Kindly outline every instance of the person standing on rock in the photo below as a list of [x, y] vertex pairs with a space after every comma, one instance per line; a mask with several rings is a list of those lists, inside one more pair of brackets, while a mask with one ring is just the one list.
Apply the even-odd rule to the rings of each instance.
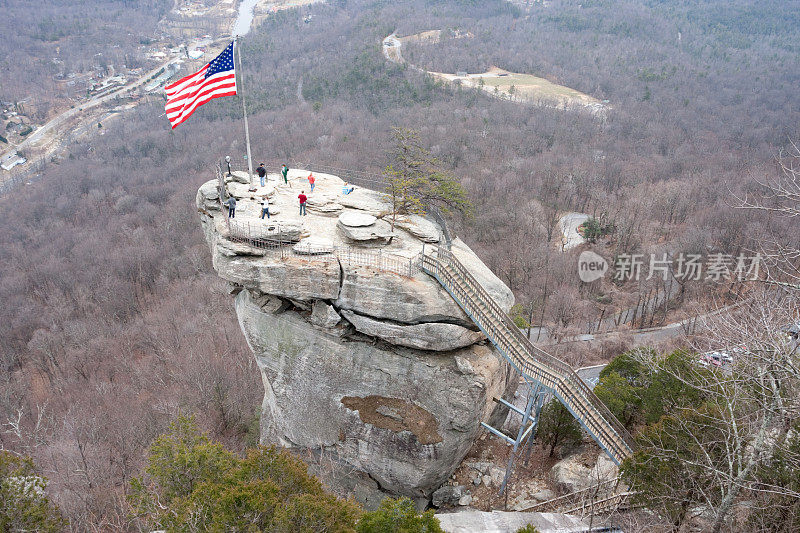
[[265, 181], [267, 173], [265, 166], [265, 163], [261, 162], [257, 169], [257, 173], [260, 178], [261, 187], [265, 187]]
[[307, 197], [304, 193], [304, 191], [300, 191], [302, 192], [298, 196], [300, 208], [300, 215], [303, 216], [307, 215], [306, 210], [306, 205]]
[[230, 196], [228, 200], [225, 202], [228, 206], [229, 210], [228, 215], [229, 218], [235, 218], [236, 201], [235, 197], [231, 196]]
[[271, 218], [270, 216], [269, 207], [269, 203], [268, 196], [264, 195], [261, 202], [261, 214], [260, 218], [264, 220], [264, 216], [266, 213], [267, 219]]
[[281, 170], [281, 174], [283, 177], [285, 184], [288, 184], [288, 173], [289, 169], [287, 165], [283, 163]]
[[310, 185], [310, 192], [314, 193], [313, 192], [315, 187], [315, 178], [312, 173], [309, 173], [309, 174], [308, 178], [307, 178]]

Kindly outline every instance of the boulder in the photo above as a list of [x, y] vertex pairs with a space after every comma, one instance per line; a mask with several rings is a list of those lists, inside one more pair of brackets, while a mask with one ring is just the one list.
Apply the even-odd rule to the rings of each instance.
[[217, 211], [221, 209], [219, 198], [218, 182], [215, 178], [214, 180], [209, 180], [200, 187], [196, 196], [196, 206], [198, 210]]
[[[353, 495], [369, 507], [377, 506], [381, 493], [407, 496], [424, 507], [434, 490], [447, 480], [481, 434], [480, 421], [498, 426], [507, 413], [493, 402], [492, 397], [507, 397], [516, 387], [505, 361], [491, 345], [481, 342], [473, 324], [445, 290], [431, 276], [411, 270], [393, 273], [376, 268], [387, 261], [387, 254], [375, 259], [375, 243], [389, 238], [388, 223], [382, 220], [349, 229], [379, 232], [365, 241], [352, 240], [352, 258], [327, 253], [342, 235], [342, 226], [322, 212], [338, 213], [344, 204], [376, 218], [391, 210], [383, 194], [359, 189], [351, 195], [338, 196], [318, 175], [318, 186], [304, 221], [256, 219], [258, 191], [250, 194], [247, 183], [232, 181], [227, 186], [242, 194], [234, 221], [220, 213], [215, 179], [201, 186], [196, 199], [203, 233], [212, 252], [212, 263], [221, 278], [228, 282], [241, 329], [258, 365], [264, 389], [261, 420], [261, 442], [322, 454], [333, 464], [346, 465], [339, 474], [324, 480], [340, 493]], [[403, 229], [400, 236], [392, 241], [390, 260], [401, 266], [418, 255], [424, 241]], [[296, 192], [282, 186], [274, 192], [270, 210], [296, 214]], [[346, 310], [362, 330], [375, 334], [367, 336], [340, 318]], [[295, 248], [263, 246], [281, 240], [299, 244]], [[260, 245], [229, 240], [238, 234]], [[432, 348], [448, 350], [446, 356]]]
[[513, 293], [479, 258], [465, 243], [458, 238], [455, 238], [452, 243], [451, 251], [454, 255], [469, 271], [472, 275], [506, 313], [508, 312], [514, 304], [515, 300]]
[[364, 227], [373, 225], [376, 221], [376, 217], [363, 212], [353, 211], [346, 211], [339, 216], [338, 219], [339, 224], [352, 228], [359, 227]]
[[357, 187], [351, 194], [337, 196], [337, 202], [345, 207], [356, 209], [363, 211], [377, 217], [383, 216], [392, 212], [392, 206], [391, 202], [385, 194], [367, 189]]
[[551, 470], [551, 477], [554, 483], [564, 491], [573, 492], [581, 490], [602, 482], [611, 480], [617, 477], [619, 468], [602, 452], [594, 462], [588, 465], [584, 464], [585, 457], [581, 454], [574, 454], [556, 463]]
[[472, 504], [473, 500], [472, 496], [469, 494], [464, 494], [458, 501], [458, 505], [461, 506], [468, 506]]
[[326, 454], [374, 479], [384, 491], [416, 498], [427, 497], [447, 479], [466, 454], [481, 431], [479, 422], [491, 419], [497, 408], [492, 398], [500, 395], [511, 383], [505, 371], [506, 365], [491, 348], [477, 344], [454, 352], [469, 361], [479, 374], [468, 377], [458, 373], [450, 358], [431, 352], [422, 352], [399, 347], [388, 347], [354, 339], [343, 342], [336, 331], [313, 330], [300, 313], [289, 309], [281, 313], [265, 312], [252, 298], [253, 291], [241, 290], [234, 299], [241, 328], [260, 368], [265, 389], [261, 422], [261, 443], [274, 443], [300, 450], [324, 448]]
[[236, 182], [244, 184], [250, 184], [250, 177], [248, 173], [243, 171], [232, 171], [230, 175], [226, 174], [225, 178], [227, 182], [228, 181]]
[[344, 275], [339, 296], [335, 303], [337, 309], [345, 309], [374, 318], [387, 319], [408, 324], [416, 324], [426, 322], [449, 322], [468, 327], [474, 325], [463, 311], [437, 281], [425, 274], [420, 274], [413, 278], [406, 278], [392, 273], [377, 271], [372, 268], [348, 264], [342, 257], [341, 264]]
[[395, 226], [407, 231], [424, 242], [429, 243], [438, 243], [440, 239], [441, 230], [439, 226], [419, 215], [414, 214], [398, 216], [395, 222]]
[[489, 468], [488, 474], [490, 477], [492, 482], [495, 486], [500, 487], [505, 478], [506, 470], [494, 465]]
[[459, 485], [452, 485], [446, 484], [435, 491], [432, 495], [431, 504], [435, 507], [441, 507], [445, 505], [453, 506], [458, 505], [460, 500], [464, 494], [464, 487]]
[[376, 220], [373, 224], [366, 226], [350, 226], [344, 225], [340, 219], [337, 226], [343, 236], [351, 241], [359, 242], [363, 242], [367, 241], [371, 242], [378, 241], [382, 243], [388, 243], [392, 238], [396, 236], [391, 230], [390, 224], [382, 220]]
[[254, 195], [257, 201], [260, 201], [263, 196], [272, 197], [275, 192], [275, 187], [271, 184], [267, 183], [264, 187], [258, 186], [254, 192], [250, 194]]
[[339, 265], [335, 259], [328, 261], [308, 261], [301, 257], [289, 253], [282, 259], [278, 251], [271, 251], [262, 257], [226, 256], [218, 250], [213, 257], [213, 266], [222, 278], [248, 289], [254, 289], [264, 293], [299, 300], [312, 300], [316, 299], [335, 300], [339, 293]]
[[556, 494], [552, 490], [548, 489], [542, 489], [532, 494], [531, 493], [531, 497], [541, 502], [548, 501], [556, 497]]
[[343, 309], [342, 314], [359, 332], [385, 340], [391, 344], [424, 350], [443, 351], [448, 351], [468, 346], [486, 338], [482, 333], [470, 330], [456, 324], [436, 323], [427, 323], [411, 325], [405, 325], [374, 319]]
[[333, 307], [320, 300], [315, 300], [312, 306], [312, 313], [310, 318], [310, 322], [315, 325], [326, 328], [331, 328], [337, 325], [341, 320], [340, 316]]

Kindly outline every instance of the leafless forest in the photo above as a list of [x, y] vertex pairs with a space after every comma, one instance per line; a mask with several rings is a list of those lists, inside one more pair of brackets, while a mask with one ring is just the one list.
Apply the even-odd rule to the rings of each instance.
[[[760, 190], [758, 182], [777, 174], [775, 157], [800, 135], [800, 2], [553, 1], [525, 12], [504, 1], [414, 0], [403, 2], [336, 0], [313, 8], [314, 21], [306, 25], [296, 11], [280, 12], [247, 36], [241, 48], [256, 159], [311, 161], [352, 169], [379, 171], [385, 166], [392, 125], [419, 129], [424, 143], [466, 186], [477, 209], [473, 220], [453, 220], [454, 227], [513, 290], [534, 320], [566, 336], [602, 313], [635, 304], [640, 287], [581, 283], [576, 274], [576, 253], [563, 253], [554, 245], [558, 213], [580, 211], [610, 220], [617, 232], [597, 245], [609, 253], [691, 252], [740, 254], [772, 239], [799, 242], [798, 222], [735, 209], [736, 197]], [[128, 530], [124, 498], [127, 481], [140, 470], [146, 445], [179, 413], [195, 413], [204, 429], [236, 449], [255, 442], [262, 387], [224, 286], [214, 275], [193, 207], [196, 188], [212, 176], [212, 163], [223, 154], [241, 158], [244, 151], [240, 101], [230, 97], [207, 104], [175, 132], [170, 131], [160, 99], [141, 104], [91, 140], [73, 146], [68, 157], [48, 163], [37, 177], [0, 200], [0, 447], [30, 454], [51, 482], [51, 491], [75, 530]], [[123, 62], [154, 29], [167, 1], [18, 2], [1, 0], [0, 100], [18, 100], [30, 94], [45, 107], [57, 65], [49, 60], [56, 46], [71, 68], [101, 52]], [[539, 75], [610, 102], [608, 117], [495, 100], [473, 90], [443, 86], [415, 71], [385, 62], [380, 41], [395, 29], [401, 35], [439, 28], [461, 28], [475, 37], [410, 47], [414, 62], [434, 70], [480, 72], [491, 66]], [[721, 297], [742, 287], [686, 286], [678, 305], [702, 307], [710, 290]]]

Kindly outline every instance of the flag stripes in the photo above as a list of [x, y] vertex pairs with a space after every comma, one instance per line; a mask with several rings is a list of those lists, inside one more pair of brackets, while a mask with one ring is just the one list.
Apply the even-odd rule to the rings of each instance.
[[234, 43], [230, 43], [222, 53], [197, 72], [189, 75], [166, 87], [167, 101], [165, 107], [166, 115], [174, 129], [189, 117], [200, 106], [215, 98], [237, 95], [235, 72], [233, 60], [233, 49]]

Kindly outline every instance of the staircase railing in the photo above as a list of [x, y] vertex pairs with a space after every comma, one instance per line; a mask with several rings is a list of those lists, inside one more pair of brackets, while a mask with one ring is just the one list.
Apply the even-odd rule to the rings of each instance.
[[633, 441], [630, 435], [611, 412], [569, 365], [533, 345], [481, 285], [451, 252], [439, 247], [436, 257], [425, 254], [422, 258], [422, 268], [437, 279], [478, 326], [522, 375], [549, 388], [617, 465], [633, 452]]

